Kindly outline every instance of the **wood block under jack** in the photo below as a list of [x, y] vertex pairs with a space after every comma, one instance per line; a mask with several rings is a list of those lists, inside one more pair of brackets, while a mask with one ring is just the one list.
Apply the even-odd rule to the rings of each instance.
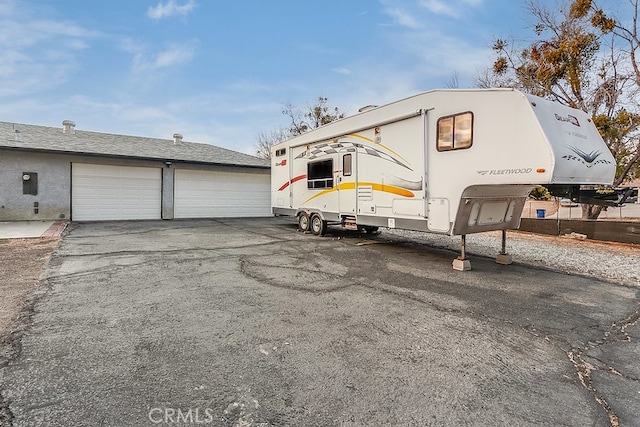
[[456, 258], [455, 260], [454, 258], [452, 265], [454, 270], [462, 271], [466, 271], [471, 270], [471, 267], [470, 262], [468, 259], [464, 259]]
[[512, 264], [513, 260], [512, 261], [512, 256], [508, 254], [498, 254], [496, 258], [496, 263], [504, 265], [508, 265]]

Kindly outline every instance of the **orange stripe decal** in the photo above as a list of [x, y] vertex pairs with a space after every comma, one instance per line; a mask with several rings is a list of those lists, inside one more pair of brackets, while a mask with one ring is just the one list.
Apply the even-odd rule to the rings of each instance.
[[[357, 186], [371, 186], [374, 191], [377, 191], [395, 194], [404, 197], [411, 198], [415, 197], [414, 193], [406, 189], [394, 186], [379, 183], [361, 182]], [[303, 202], [303, 205], [314, 199], [339, 190], [342, 191], [351, 190], [355, 190], [356, 188], [355, 182], [340, 183], [339, 186], [321, 191]]]
[[329, 193], [334, 192], [338, 190], [338, 187], [332, 187], [332, 188], [325, 190], [321, 191], [313, 196], [309, 198], [302, 203], [303, 205], [309, 201]]
[[399, 187], [377, 183], [365, 182], [360, 182], [358, 186], [371, 186], [374, 191], [378, 191], [390, 193], [409, 198], [415, 197], [414, 193], [406, 189]]

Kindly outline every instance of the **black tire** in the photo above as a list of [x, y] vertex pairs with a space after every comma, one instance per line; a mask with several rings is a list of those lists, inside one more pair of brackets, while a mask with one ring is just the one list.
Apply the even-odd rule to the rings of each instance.
[[308, 214], [303, 212], [298, 215], [298, 230], [302, 232], [307, 232], [309, 229], [309, 216]]
[[323, 220], [319, 214], [313, 214], [310, 219], [310, 226], [312, 233], [318, 236], [321, 236], [325, 234], [327, 225], [326, 226], [326, 221]]
[[363, 229], [366, 234], [373, 234], [377, 233], [379, 228], [376, 226], [367, 226], [363, 227]]

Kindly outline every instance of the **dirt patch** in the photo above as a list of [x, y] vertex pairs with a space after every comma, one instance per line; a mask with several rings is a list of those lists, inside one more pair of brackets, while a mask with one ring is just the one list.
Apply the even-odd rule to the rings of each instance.
[[[0, 239], [0, 301], [0, 367], [4, 366], [14, 350], [11, 343], [13, 336], [19, 336], [24, 326], [20, 316], [28, 310], [27, 306], [30, 295], [41, 285], [41, 279], [44, 268], [51, 256], [58, 246], [61, 239], [57, 237], [49, 237], [47, 238], [19, 239]], [[13, 416], [2, 394], [0, 392], [0, 426], [10, 425]]]
[[18, 326], [16, 321], [29, 295], [38, 288], [43, 270], [51, 255], [59, 245], [60, 238], [41, 238], [37, 239], [14, 239], [6, 240], [0, 239], [0, 274], [2, 278], [0, 282], [0, 326], [0, 343], [4, 342]]

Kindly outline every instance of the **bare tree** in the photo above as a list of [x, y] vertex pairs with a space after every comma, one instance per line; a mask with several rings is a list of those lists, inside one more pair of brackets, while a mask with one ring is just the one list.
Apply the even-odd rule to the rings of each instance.
[[289, 129], [281, 127], [267, 132], [263, 132], [258, 135], [256, 139], [255, 152], [256, 156], [265, 159], [271, 159], [271, 147], [291, 137]]
[[460, 87], [459, 80], [459, 75], [458, 73], [454, 71], [449, 78], [444, 84], [446, 88], [451, 89], [456, 89]]
[[307, 105], [305, 109], [296, 108], [292, 103], [287, 103], [283, 104], [282, 114], [289, 118], [290, 122], [289, 127], [281, 127], [268, 132], [262, 132], [257, 138], [255, 149], [256, 155], [262, 158], [269, 159], [271, 155], [271, 147], [276, 144], [294, 136], [302, 134], [308, 131], [342, 118], [344, 118], [346, 113], [342, 111], [337, 107], [331, 107], [328, 102], [328, 98], [320, 96], [314, 105]]
[[291, 135], [295, 136], [342, 118], [344, 118], [346, 113], [341, 111], [338, 107], [331, 107], [328, 102], [328, 98], [319, 96], [315, 104], [309, 105], [303, 110], [296, 108], [290, 103], [286, 104], [282, 113], [290, 118], [291, 122], [290, 127], [290, 131]]

